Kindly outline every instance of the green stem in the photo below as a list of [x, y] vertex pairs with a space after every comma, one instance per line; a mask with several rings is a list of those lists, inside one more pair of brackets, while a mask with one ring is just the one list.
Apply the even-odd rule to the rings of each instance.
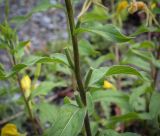
[[[71, 0], [65, 0], [66, 7], [67, 11], [68, 18], [70, 29], [71, 36], [72, 40], [73, 51], [74, 55], [74, 70], [77, 83], [78, 87], [78, 90], [80, 94], [81, 99], [85, 107], [86, 105], [87, 107], [86, 95], [82, 80], [81, 76], [80, 65], [79, 55], [78, 42], [77, 36], [75, 33], [74, 35], [75, 25], [73, 12], [72, 3], [71, 5]], [[87, 136], [92, 136], [91, 133], [89, 118], [88, 113], [87, 111], [86, 115], [84, 123], [85, 123], [85, 128]]]
[[[19, 74], [18, 73], [16, 74], [19, 87], [23, 98], [28, 112], [30, 118], [32, 122], [33, 128], [35, 132], [36, 135], [38, 135], [38, 131], [36, 127], [36, 125], [34, 121], [34, 119], [31, 108], [30, 107], [29, 103], [26, 97], [25, 96], [21, 83], [21, 80]], [[12, 54], [13, 66], [17, 64], [16, 61], [14, 54], [13, 56]]]

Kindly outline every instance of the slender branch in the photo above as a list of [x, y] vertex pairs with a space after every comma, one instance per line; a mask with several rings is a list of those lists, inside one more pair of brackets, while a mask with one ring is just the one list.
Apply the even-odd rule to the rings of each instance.
[[[153, 78], [155, 87], [156, 87], [158, 74], [159, 72], [159, 68], [155, 67], [154, 69]], [[157, 50], [156, 59], [159, 60], [160, 58], [160, 45], [159, 45]]]
[[[34, 130], [36, 135], [38, 135], [38, 131], [36, 127], [36, 123], [35, 125], [34, 119], [31, 108], [30, 108], [27, 98], [26, 98], [21, 84], [20, 79], [21, 81], [19, 74], [18, 73], [16, 74], [19, 87], [23, 98], [28, 112], [30, 118], [32, 122], [33, 128]], [[13, 65], [16, 65], [16, 60], [14, 54], [12, 55]]]
[[0, 125], [2, 125], [20, 116], [24, 114], [24, 112], [22, 111], [19, 112], [11, 116], [9, 116], [9, 117], [4, 119], [0, 121]]
[[[67, 12], [68, 18], [70, 29], [71, 36], [72, 40], [73, 51], [74, 55], [74, 70], [75, 74], [78, 87], [78, 90], [80, 94], [81, 99], [85, 107], [86, 105], [87, 107], [86, 96], [86, 95], [82, 80], [81, 75], [80, 66], [79, 53], [78, 44], [77, 35], [74, 34], [75, 26], [73, 11], [72, 4], [71, 5], [71, 0], [65, 0]], [[86, 113], [85, 122], [85, 127], [87, 136], [92, 136], [91, 133], [90, 124], [89, 119], [88, 112]]]

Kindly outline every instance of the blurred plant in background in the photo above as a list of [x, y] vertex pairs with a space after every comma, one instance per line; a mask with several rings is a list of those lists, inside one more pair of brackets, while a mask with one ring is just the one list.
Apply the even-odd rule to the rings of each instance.
[[[109, 1], [105, 0], [67, 0], [63, 1], [59, 0], [42, 0], [36, 1], [24, 0], [20, 1], [0, 0], [1, 17], [0, 32], [0, 93], [0, 117], [1, 135], [6, 136], [11, 135], [16, 136], [27, 135], [31, 136], [35, 135], [54, 136], [137, 136], [159, 136], [160, 95], [159, 93], [160, 87], [159, 83], [160, 79], [159, 71], [160, 65], [159, 18], [160, 11], [159, 0], [113, 0]], [[17, 15], [15, 7], [19, 7], [18, 12], [22, 5], [22, 14]]]

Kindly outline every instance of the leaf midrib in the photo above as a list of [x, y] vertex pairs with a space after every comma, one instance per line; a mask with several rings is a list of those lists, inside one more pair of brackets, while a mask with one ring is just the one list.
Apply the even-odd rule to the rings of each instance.
[[75, 115], [79, 110], [78, 108], [72, 115], [71, 117], [67, 122], [67, 123], [62, 131], [59, 136], [62, 136], [63, 133], [66, 128]]

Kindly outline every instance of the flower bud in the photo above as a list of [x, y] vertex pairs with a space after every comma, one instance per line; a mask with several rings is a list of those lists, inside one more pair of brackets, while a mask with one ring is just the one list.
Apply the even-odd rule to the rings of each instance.
[[29, 76], [27, 75], [25, 75], [21, 80], [21, 85], [26, 97], [30, 97], [29, 96], [31, 92], [31, 80]]
[[106, 80], [105, 79], [103, 86], [104, 89], [112, 89], [113, 87], [113, 85], [109, 82]]

